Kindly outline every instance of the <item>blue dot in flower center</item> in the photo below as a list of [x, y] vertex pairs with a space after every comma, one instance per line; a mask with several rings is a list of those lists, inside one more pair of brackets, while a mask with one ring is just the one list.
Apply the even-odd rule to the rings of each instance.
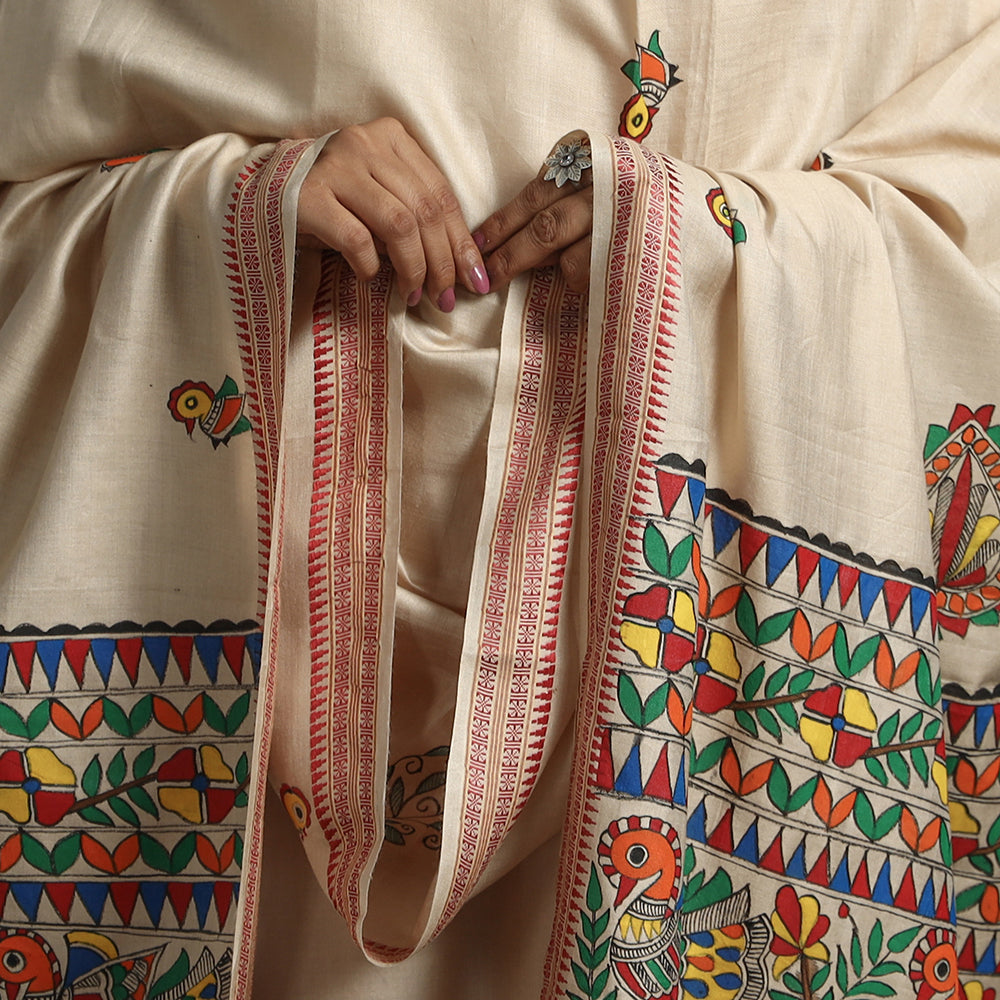
[[710, 665], [706, 659], [696, 659], [693, 665], [695, 673], [699, 675], [704, 675], [708, 673], [710, 669]]
[[200, 792], [205, 791], [209, 786], [210, 782], [206, 775], [202, 773], [198, 773], [191, 783], [191, 787]]
[[674, 623], [672, 618], [665, 616], [656, 621], [657, 628], [662, 632], [660, 633], [668, 634], [674, 630]]
[[39, 791], [42, 787], [39, 779], [34, 777], [30, 777], [24, 781], [22, 785], [22, 789], [29, 794], [33, 794]]
[[838, 732], [843, 730], [846, 726], [846, 722], [843, 716], [838, 714], [831, 719], [831, 725], [834, 730]]

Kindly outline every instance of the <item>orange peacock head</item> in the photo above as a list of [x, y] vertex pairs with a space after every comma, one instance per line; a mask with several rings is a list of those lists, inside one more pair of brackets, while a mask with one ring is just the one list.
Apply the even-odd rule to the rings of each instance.
[[659, 818], [644, 816], [631, 816], [614, 821], [602, 835], [598, 850], [602, 870], [617, 887], [615, 906], [619, 906], [632, 895], [637, 886], [642, 885], [641, 895], [672, 910], [676, 907], [681, 881], [681, 855], [678, 837], [674, 829]]

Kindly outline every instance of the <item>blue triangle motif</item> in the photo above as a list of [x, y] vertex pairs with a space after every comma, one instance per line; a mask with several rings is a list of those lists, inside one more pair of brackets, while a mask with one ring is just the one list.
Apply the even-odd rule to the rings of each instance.
[[170, 646], [170, 638], [166, 636], [143, 636], [143, 648], [150, 663], [160, 682], [163, 683], [169, 658]]
[[36, 645], [36, 651], [44, 673], [49, 682], [50, 690], [54, 690], [58, 674], [58, 670], [63, 650], [65, 639], [40, 639]]
[[894, 896], [890, 880], [890, 862], [886, 860], [881, 869], [872, 890], [872, 901], [885, 904], [891, 906], [894, 902]]
[[976, 708], [974, 715], [974, 738], [977, 748], [981, 742], [989, 724], [994, 719], [994, 707], [991, 703]]
[[732, 514], [716, 506], [713, 511], [712, 521], [713, 537], [713, 547], [714, 555], [718, 556], [723, 549], [727, 546], [736, 533], [740, 523]]
[[43, 889], [43, 883], [10, 882], [10, 891], [18, 905], [30, 922], [37, 922], [37, 916]]
[[734, 851], [734, 856], [741, 858], [753, 864], [758, 863], [760, 854], [757, 833], [757, 823], [755, 820], [744, 834]]
[[678, 778], [673, 793], [673, 800], [675, 804], [683, 806], [687, 804], [686, 791], [686, 753], [682, 754], [678, 772]]
[[142, 882], [139, 890], [141, 898], [154, 927], [158, 929], [167, 892], [167, 884], [162, 882]]
[[798, 547], [795, 543], [787, 539], [772, 535], [767, 542], [766, 559], [766, 579], [768, 587], [772, 587], [779, 576], [793, 558]]
[[934, 890], [933, 879], [928, 879], [920, 898], [918, 905], [917, 911], [919, 915], [933, 918], [936, 910], [935, 894]]
[[6, 678], [10, 650], [9, 643], [3, 641], [0, 645], [0, 690], [5, 690]]
[[862, 572], [859, 577], [859, 600], [863, 619], [867, 621], [873, 605], [880, 594], [884, 585], [884, 579]]
[[689, 818], [687, 826], [687, 835], [689, 839], [697, 843], [707, 843], [706, 822], [706, 808], [703, 800]]
[[215, 884], [211, 882], [199, 882], [194, 885], [192, 894], [195, 905], [199, 928], [204, 931], [213, 898]]
[[931, 592], [914, 586], [910, 592], [911, 616], [911, 621], [914, 632], [917, 632], [925, 616], [931, 600]]
[[847, 855], [845, 853], [830, 883], [830, 888], [838, 892], [847, 893], [851, 893], [851, 882], [847, 862]]
[[636, 797], [641, 797], [643, 788], [638, 744], [634, 744], [624, 765], [618, 775], [614, 787], [615, 791]]
[[819, 562], [819, 575], [821, 599], [825, 604], [831, 588], [836, 579], [839, 568], [838, 563], [827, 557], [821, 556]]
[[688, 495], [691, 507], [693, 520], [697, 522], [699, 517], [706, 490], [704, 482], [700, 479], [688, 478], [687, 484]]
[[104, 907], [109, 891], [109, 885], [105, 882], [77, 883], [77, 894], [84, 906], [88, 914], [95, 923], [100, 923]]
[[802, 880], [806, 879], [804, 840], [797, 848], [790, 859], [786, 867], [786, 875], [790, 878]]
[[209, 678], [213, 684], [217, 682], [218, 664], [222, 646], [222, 637], [217, 635], [196, 635], [194, 641], [195, 647]]
[[989, 945], [982, 955], [976, 966], [975, 972], [982, 974], [995, 974], [997, 970], [997, 962], [995, 954], [996, 937], [990, 939]]
[[262, 648], [263, 636], [262, 632], [256, 631], [248, 634], [245, 639], [245, 645], [250, 657], [255, 681], [259, 675]]
[[91, 640], [90, 647], [91, 656], [106, 687], [109, 683], [110, 673], [113, 665], [116, 646], [114, 638], [100, 637]]

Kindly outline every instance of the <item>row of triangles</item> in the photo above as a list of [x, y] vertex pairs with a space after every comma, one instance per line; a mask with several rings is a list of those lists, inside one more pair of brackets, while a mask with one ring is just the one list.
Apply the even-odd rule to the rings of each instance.
[[211, 683], [217, 683], [221, 663], [238, 682], [243, 682], [244, 665], [248, 657], [255, 678], [259, 670], [263, 633], [253, 632], [231, 634], [211, 633], [190, 635], [92, 636], [21, 638], [9, 637], [0, 642], [0, 690], [7, 690], [8, 671], [14, 671], [26, 691], [30, 691], [33, 678], [40, 670], [50, 690], [55, 690], [62, 674], [68, 671], [79, 687], [83, 688], [86, 674], [95, 670], [105, 688], [110, 684], [113, 671], [120, 669], [134, 687], [141, 676], [151, 682], [153, 677], [161, 684], [165, 682], [168, 670], [177, 671], [185, 684], [190, 683], [193, 667], [200, 667]]

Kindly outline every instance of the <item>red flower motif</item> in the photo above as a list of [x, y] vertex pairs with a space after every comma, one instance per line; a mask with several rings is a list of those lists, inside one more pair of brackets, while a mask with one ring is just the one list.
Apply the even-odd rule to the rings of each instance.
[[0, 810], [18, 825], [28, 823], [32, 818], [42, 826], [56, 826], [76, 803], [76, 778], [74, 772], [47, 747], [35, 746], [24, 751], [8, 750], [0, 754]]
[[775, 902], [777, 907], [772, 914], [771, 921], [774, 932], [770, 947], [771, 952], [777, 956], [774, 965], [775, 977], [779, 979], [789, 967], [802, 958], [814, 959], [821, 962], [829, 962], [829, 951], [822, 941], [830, 926], [830, 918], [821, 914], [818, 900], [812, 896], [798, 897], [791, 886], [785, 886], [778, 890]]
[[223, 821], [235, 805], [238, 792], [234, 773], [225, 763], [216, 747], [206, 744], [196, 750], [190, 747], [179, 750], [157, 770], [158, 798], [161, 806], [190, 822], [215, 824]]
[[640, 142], [648, 135], [652, 126], [652, 120], [658, 109], [648, 105], [643, 94], [635, 93], [624, 106], [620, 116], [619, 135]]

